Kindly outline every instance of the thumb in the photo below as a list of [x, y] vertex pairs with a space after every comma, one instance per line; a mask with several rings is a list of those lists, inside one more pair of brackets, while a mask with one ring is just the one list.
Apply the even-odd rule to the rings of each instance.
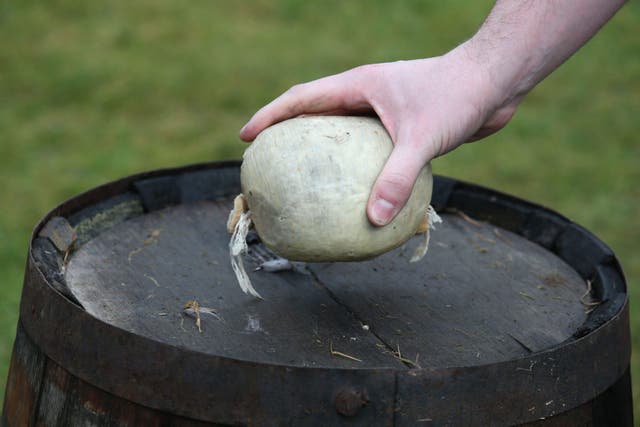
[[405, 205], [411, 194], [415, 182], [422, 168], [426, 164], [426, 160], [422, 154], [411, 148], [409, 144], [396, 144], [382, 171], [378, 177], [374, 185], [368, 201], [367, 212], [369, 219], [373, 225], [380, 226], [387, 225]]

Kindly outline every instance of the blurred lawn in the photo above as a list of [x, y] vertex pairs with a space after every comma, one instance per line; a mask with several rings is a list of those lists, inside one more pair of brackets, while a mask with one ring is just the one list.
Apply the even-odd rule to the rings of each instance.
[[[256, 109], [294, 83], [306, 81], [366, 63], [440, 55], [473, 33], [491, 7], [492, 1], [340, 1], [306, 2], [302, 0], [204, 1], [178, 2], [163, 0], [115, 1], [107, 2], [0, 0], [0, 183], [0, 272], [0, 400], [4, 395], [4, 385], [16, 324], [29, 230], [46, 211], [72, 195], [118, 177], [145, 170], [189, 163], [240, 157], [244, 147], [237, 138], [238, 129]], [[640, 4], [628, 4], [600, 34], [529, 96], [508, 128], [485, 142], [468, 145], [433, 163], [436, 172], [496, 188], [549, 206], [590, 229], [610, 245], [619, 256], [627, 274], [632, 299], [633, 367], [636, 415], [640, 418], [640, 186], [640, 144], [637, 139], [640, 108]]]

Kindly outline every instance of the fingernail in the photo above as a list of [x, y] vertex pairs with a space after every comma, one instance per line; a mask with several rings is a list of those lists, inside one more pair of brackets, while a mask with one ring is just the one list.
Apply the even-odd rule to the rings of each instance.
[[374, 203], [372, 207], [372, 219], [375, 224], [382, 226], [388, 224], [391, 220], [394, 214], [395, 209], [393, 204], [386, 200], [382, 199], [377, 199]]
[[246, 124], [240, 129], [240, 133], [243, 133], [247, 126], [247, 124]]

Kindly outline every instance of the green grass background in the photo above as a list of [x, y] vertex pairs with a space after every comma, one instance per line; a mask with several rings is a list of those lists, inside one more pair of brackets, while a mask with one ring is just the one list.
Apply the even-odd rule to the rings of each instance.
[[[0, 289], [0, 400], [3, 396], [13, 337], [15, 332], [26, 251], [31, 228], [46, 211], [72, 195], [118, 177], [145, 170], [188, 163], [241, 157], [244, 147], [236, 132], [255, 110], [293, 84], [368, 63], [439, 55], [473, 34], [491, 7], [492, 1], [307, 1], [301, 0], [195, 1], [141, 0], [130, 2], [0, 0]], [[591, 42], [530, 94], [510, 124], [502, 132], [480, 143], [469, 144], [433, 163], [435, 172], [486, 185], [549, 206], [590, 229], [614, 249], [626, 270], [632, 302], [633, 375], [636, 413], [640, 419], [640, 146], [638, 139], [640, 104], [640, 4], [630, 2]]]

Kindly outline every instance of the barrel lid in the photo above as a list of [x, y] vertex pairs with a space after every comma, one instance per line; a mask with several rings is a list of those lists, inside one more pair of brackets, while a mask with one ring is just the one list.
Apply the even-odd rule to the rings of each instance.
[[[365, 368], [392, 367], [415, 366], [434, 367], [467, 366], [508, 360], [557, 345], [572, 336], [584, 321], [591, 299], [582, 299], [588, 284], [561, 259], [528, 240], [487, 223], [466, 220], [454, 214], [443, 214], [443, 223], [432, 232], [430, 253], [420, 263], [409, 263], [415, 241], [368, 262], [297, 266], [294, 270], [277, 273], [253, 270], [259, 266], [259, 256], [246, 258], [250, 278], [265, 300], [257, 300], [241, 292], [230, 265], [226, 222], [233, 200], [223, 199], [176, 205], [144, 214], [117, 224], [78, 247], [70, 256], [65, 275], [67, 287], [89, 314], [107, 323], [148, 338], [213, 355], [262, 363], [302, 366]], [[200, 329], [195, 323], [197, 318], [185, 315], [184, 307], [190, 300], [199, 303]], [[252, 243], [251, 250], [272, 257], [260, 243]], [[336, 357], [331, 349], [353, 357]]]
[[[400, 371], [420, 375], [511, 364], [531, 375], [537, 362], [529, 365], [526, 361], [576, 342], [619, 315], [627, 297], [623, 276], [612, 252], [583, 228], [544, 208], [490, 190], [436, 176], [433, 203], [444, 220], [431, 235], [430, 251], [420, 263], [408, 263], [417, 238], [399, 248], [368, 262], [294, 265], [292, 270], [275, 273], [252, 270], [273, 255], [254, 236], [246, 262], [252, 282], [265, 299], [259, 301], [241, 292], [230, 265], [226, 224], [233, 197], [239, 192], [239, 169], [237, 163], [218, 163], [136, 176], [96, 189], [63, 204], [46, 217], [33, 236], [30, 266], [61, 297], [56, 308], [47, 303], [52, 318], [68, 309], [79, 315], [66, 333], [70, 346], [81, 332], [85, 344], [101, 350], [82, 353], [87, 360], [63, 356], [65, 345], [42, 336], [43, 347], [66, 368], [110, 391], [139, 397], [143, 372], [169, 384], [186, 371], [197, 384], [199, 375], [178, 362], [158, 358], [194, 357], [206, 362], [209, 374], [214, 360], [220, 387], [230, 387], [234, 380], [218, 364], [301, 372], [309, 369], [337, 374], [347, 371], [359, 375], [373, 372], [379, 387]], [[116, 349], [104, 347], [108, 343], [138, 343], [119, 349], [122, 358], [144, 358], [147, 372], [136, 363], [116, 363], [137, 377], [134, 385], [123, 380], [100, 380], [115, 365]], [[27, 331], [48, 316], [34, 313], [36, 294], [27, 302], [29, 286], [25, 287], [22, 316]], [[192, 417], [212, 420], [209, 411], [188, 406], [172, 409]], [[153, 402], [139, 402], [166, 410], [171, 393], [159, 393]], [[178, 363], [184, 372], [157, 372], [147, 370], [164, 364]], [[534, 419], [550, 409], [541, 407], [529, 415]], [[144, 348], [146, 352], [161, 348], [164, 352], [136, 354]], [[397, 394], [386, 399], [397, 407]], [[244, 419], [237, 413], [229, 419]], [[212, 386], [204, 379], [201, 387]]]

